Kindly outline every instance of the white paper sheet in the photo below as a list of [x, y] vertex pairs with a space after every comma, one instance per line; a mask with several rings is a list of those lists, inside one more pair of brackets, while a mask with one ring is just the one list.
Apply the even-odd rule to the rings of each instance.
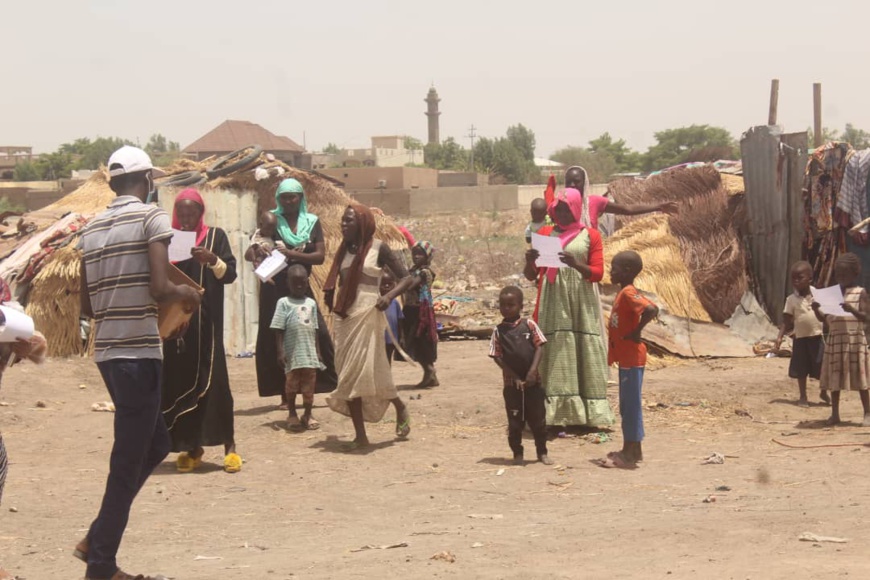
[[546, 267], [559, 268], [567, 267], [560, 259], [558, 254], [563, 251], [560, 238], [540, 235], [536, 233], [532, 233], [532, 241], [531, 239], [532, 248], [539, 252], [539, 256], [536, 262], [536, 266], [540, 268]]
[[173, 229], [173, 235], [168, 249], [170, 262], [177, 262], [186, 260], [191, 258], [191, 250], [196, 244], [196, 232], [190, 231], [184, 231]]
[[5, 323], [0, 328], [0, 342], [15, 342], [18, 338], [27, 339], [32, 338], [34, 331], [34, 323], [31, 317], [23, 313], [11, 308], [0, 306], [0, 310], [5, 318]]
[[841, 305], [844, 301], [844, 297], [841, 289], [839, 285], [835, 285], [830, 287], [821, 289], [811, 288], [813, 300], [818, 303], [823, 314], [828, 315], [842, 317], [854, 318], [854, 316], [844, 311]]
[[278, 273], [287, 267], [285, 256], [278, 250], [273, 250], [269, 257], [266, 258], [255, 271], [255, 275], [263, 282], [268, 281]]

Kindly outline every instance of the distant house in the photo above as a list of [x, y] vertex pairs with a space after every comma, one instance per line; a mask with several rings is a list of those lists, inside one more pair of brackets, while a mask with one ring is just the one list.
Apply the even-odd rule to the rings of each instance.
[[292, 166], [297, 167], [301, 166], [304, 149], [290, 138], [276, 135], [259, 125], [248, 121], [227, 120], [185, 148], [182, 152], [187, 156], [198, 161], [213, 156], [222, 156], [250, 145], [261, 145], [265, 153], [270, 153], [280, 160]]
[[422, 165], [424, 161], [423, 149], [412, 150], [405, 147], [405, 136], [377, 136], [371, 138], [371, 147], [360, 149], [345, 149], [336, 155], [335, 164], [344, 167], [402, 167], [408, 165]]

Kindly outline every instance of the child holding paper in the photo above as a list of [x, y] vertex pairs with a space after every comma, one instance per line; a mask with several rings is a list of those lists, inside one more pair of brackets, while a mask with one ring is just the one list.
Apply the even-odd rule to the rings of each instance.
[[[779, 351], [784, 335], [794, 334], [792, 353], [789, 368], [789, 378], [797, 379], [799, 388], [799, 397], [798, 406], [809, 407], [807, 392], [807, 378], [819, 379], [821, 370], [821, 356], [824, 345], [822, 337], [824, 325], [816, 317], [811, 306], [813, 301], [811, 284], [813, 273], [811, 263], [804, 261], [798, 261], [791, 267], [791, 276], [794, 292], [786, 298], [783, 314], [783, 320], [774, 350]], [[826, 390], [820, 390], [820, 399], [829, 405], [830, 399]]]
[[832, 413], [826, 424], [832, 426], [841, 423], [839, 411], [840, 393], [845, 390], [858, 390], [864, 410], [863, 426], [870, 426], [870, 357], [864, 326], [870, 315], [870, 298], [865, 290], [856, 284], [860, 276], [860, 261], [855, 253], [847, 253], [840, 256], [835, 263], [835, 277], [844, 295], [842, 306], [846, 315], [830, 315], [823, 312], [820, 304], [814, 300], [812, 308], [818, 320], [827, 324], [829, 328], [829, 335], [825, 346], [821, 372], [821, 389], [831, 390]]

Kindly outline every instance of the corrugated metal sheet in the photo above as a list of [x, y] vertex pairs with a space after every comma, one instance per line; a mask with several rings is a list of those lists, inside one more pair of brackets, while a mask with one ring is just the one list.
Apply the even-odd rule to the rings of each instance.
[[802, 141], [795, 135], [783, 136], [779, 127], [759, 126], [751, 129], [744, 134], [741, 143], [747, 210], [747, 242], [750, 253], [753, 287], [757, 297], [773, 321], [781, 322], [785, 298], [791, 291], [789, 272], [791, 264], [801, 258], [800, 235], [802, 228], [802, 212], [801, 191], [806, 161], [806, 133]]
[[[250, 237], [256, 228], [257, 216], [257, 194], [253, 192], [242, 192], [230, 190], [211, 189], [202, 194], [206, 205], [205, 220], [206, 224], [222, 228], [227, 234], [237, 263], [238, 279], [225, 289], [224, 319], [224, 342], [227, 354], [231, 356], [246, 351], [253, 351], [256, 342], [258, 319], [258, 283], [250, 263], [245, 261], [243, 256], [248, 246]], [[178, 191], [173, 189], [160, 189], [160, 206], [171, 214], [174, 201]]]

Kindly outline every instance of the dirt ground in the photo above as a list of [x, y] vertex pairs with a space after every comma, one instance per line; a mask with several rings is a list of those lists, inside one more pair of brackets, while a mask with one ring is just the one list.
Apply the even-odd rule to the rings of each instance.
[[[135, 502], [118, 562], [128, 571], [161, 573], [177, 579], [394, 578], [751, 578], [866, 577], [870, 574], [867, 470], [869, 432], [856, 423], [829, 430], [819, 426], [827, 408], [798, 409], [784, 360], [696, 361], [648, 372], [645, 388], [647, 432], [645, 465], [633, 472], [603, 470], [590, 463], [622, 444], [618, 427], [602, 445], [577, 437], [554, 439], [549, 450], [557, 466], [509, 466], [498, 369], [486, 359], [485, 341], [443, 343], [438, 367], [443, 387], [418, 393], [403, 387], [402, 396], [422, 395], [410, 401], [413, 431], [408, 442], [395, 441], [393, 416], [369, 428], [374, 448], [369, 454], [340, 453], [339, 442], [352, 438], [351, 421], [324, 409], [318, 395], [320, 431], [292, 435], [279, 427], [284, 414], [275, 410], [276, 401], [257, 398], [252, 359], [230, 360], [239, 450], [247, 462], [239, 475], [221, 472], [221, 449], [209, 448], [202, 471], [178, 475], [171, 459], [159, 467]], [[85, 568], [69, 554], [97, 511], [108, 467], [112, 414], [89, 410], [107, 396], [92, 361], [54, 359], [41, 368], [23, 364], [6, 372], [0, 420], [12, 462], [0, 519], [0, 565], [28, 580], [81, 578]], [[416, 368], [396, 362], [396, 383], [409, 386], [420, 378]], [[857, 395], [844, 395], [844, 420], [861, 419]], [[847, 544], [798, 541], [803, 532], [849, 539]], [[723, 465], [700, 464], [713, 451], [727, 456]], [[773, 438], [793, 446], [844, 444], [840, 447], [793, 449], [774, 443]], [[431, 558], [448, 551], [455, 562]]]

